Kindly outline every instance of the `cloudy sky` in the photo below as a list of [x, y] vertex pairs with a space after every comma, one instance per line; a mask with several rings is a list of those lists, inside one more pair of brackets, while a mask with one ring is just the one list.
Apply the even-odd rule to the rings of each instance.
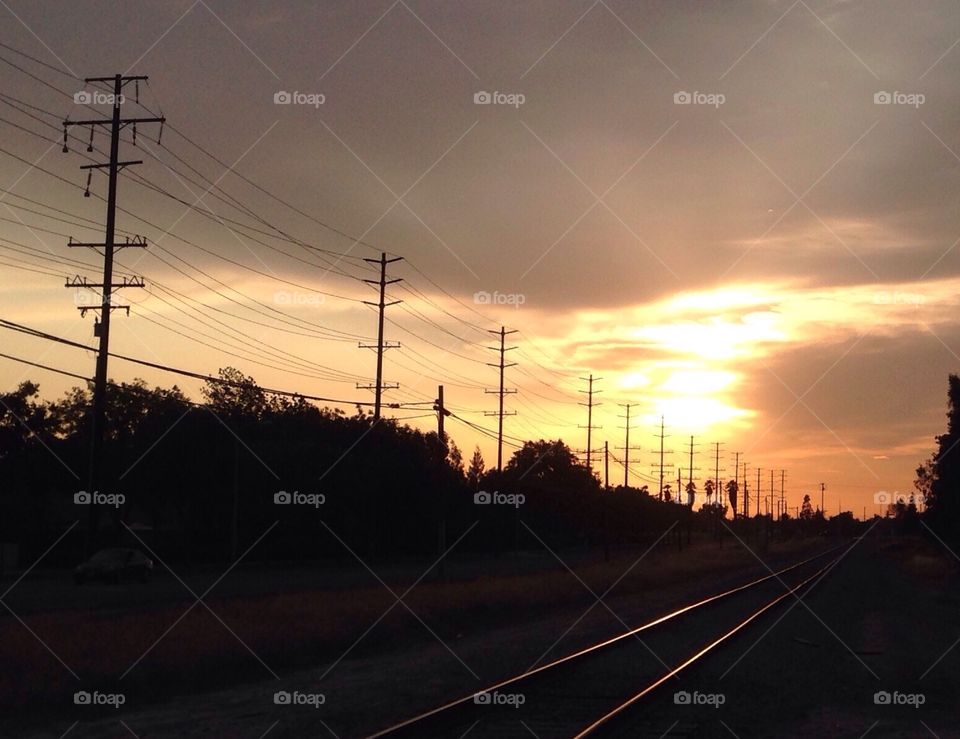
[[[580, 450], [585, 444], [584, 376], [599, 376], [593, 447], [609, 442], [616, 460], [624, 456], [623, 403], [632, 403], [633, 481], [652, 480], [657, 424], [665, 416], [671, 478], [693, 433], [700, 481], [713, 467], [712, 443], [722, 441], [721, 477], [732, 477], [735, 450], [754, 472], [785, 469], [789, 506], [827, 482], [826, 508], [873, 512], [877, 491], [910, 490], [915, 468], [944, 426], [946, 375], [960, 366], [957, 241], [960, 236], [959, 6], [943, 1], [788, 0], [623, 2], [249, 2], [61, 3], [2, 0], [0, 122], [0, 317], [92, 345], [92, 315], [81, 320], [65, 275], [96, 277], [97, 255], [65, 246], [66, 238], [101, 240], [106, 180], [94, 174], [89, 200], [83, 193], [89, 130], [75, 127], [69, 155], [60, 152], [60, 121], [104, 114], [73, 102], [84, 77], [122, 73], [150, 75], [124, 115], [164, 114], [169, 123], [158, 146], [155, 125], [125, 132], [122, 157], [145, 160], [121, 178], [119, 228], [147, 237], [150, 248], [120, 253], [120, 274], [144, 275], [148, 287], [124, 291], [132, 315], [114, 314], [113, 351], [206, 374], [232, 364], [268, 386], [337, 398], [368, 400], [375, 356], [356, 345], [375, 338], [371, 259], [382, 251], [405, 258], [391, 266], [388, 298], [405, 301], [388, 309], [386, 379], [401, 384], [386, 397], [402, 404], [432, 400], [440, 382], [459, 417], [492, 429], [497, 375], [491, 329], [512, 328], [507, 407], [510, 439], [561, 437]], [[4, 332], [3, 352], [84, 375], [93, 374], [92, 354]], [[74, 380], [0, 359], [0, 388], [34, 377], [47, 397], [58, 397]], [[198, 383], [115, 360], [111, 377], [180, 385], [193, 394]], [[495, 443], [457, 419], [447, 429], [465, 451], [478, 443], [490, 461]], [[427, 413], [422, 405], [390, 411], [402, 419]], [[433, 429], [432, 417], [409, 421]]]

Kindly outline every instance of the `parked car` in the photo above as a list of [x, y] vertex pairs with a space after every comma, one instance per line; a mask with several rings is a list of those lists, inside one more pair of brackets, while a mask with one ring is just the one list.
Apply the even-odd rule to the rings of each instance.
[[109, 582], [119, 583], [123, 578], [134, 578], [146, 583], [153, 571], [154, 565], [152, 560], [138, 550], [127, 548], [111, 548], [98, 551], [87, 560], [76, 567], [74, 571], [74, 580], [78, 585], [90, 580], [101, 580]]

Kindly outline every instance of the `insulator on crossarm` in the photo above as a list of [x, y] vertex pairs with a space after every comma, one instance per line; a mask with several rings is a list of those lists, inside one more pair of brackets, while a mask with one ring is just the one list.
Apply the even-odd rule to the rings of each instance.
[[90, 188], [92, 176], [92, 170], [88, 170], [88, 176], [86, 186], [84, 193], [84, 197], [90, 197]]
[[137, 128], [136, 123], [132, 123], [132, 140], [133, 146], [136, 146]]
[[92, 153], [93, 149], [94, 129], [92, 125], [90, 128], [90, 133], [87, 151]]

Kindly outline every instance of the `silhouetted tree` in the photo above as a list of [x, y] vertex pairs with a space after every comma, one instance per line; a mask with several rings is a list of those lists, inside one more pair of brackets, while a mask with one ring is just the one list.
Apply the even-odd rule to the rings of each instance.
[[805, 493], [799, 515], [800, 520], [812, 520], [814, 516], [813, 508], [810, 495]]
[[485, 469], [485, 463], [479, 446], [477, 445], [471, 458], [467, 472], [467, 479], [471, 488], [475, 490], [479, 490], [480, 482], [483, 476]]
[[960, 532], [960, 455], [956, 449], [960, 442], [960, 376], [951, 373], [948, 380], [947, 432], [936, 437], [937, 450], [934, 456], [918, 468], [916, 485], [919, 492], [924, 495], [927, 513], [930, 518], [941, 530], [949, 532], [953, 535]]
[[729, 480], [726, 485], [726, 489], [728, 498], [733, 513], [735, 519], [737, 515], [738, 491], [738, 482], [735, 480]]

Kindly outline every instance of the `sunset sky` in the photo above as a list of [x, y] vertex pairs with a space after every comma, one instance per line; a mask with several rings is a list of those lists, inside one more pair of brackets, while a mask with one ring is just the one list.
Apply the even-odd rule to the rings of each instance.
[[[623, 447], [623, 403], [632, 403], [632, 481], [652, 484], [660, 415], [666, 419], [670, 465], [688, 463], [684, 446], [695, 434], [697, 482], [713, 472], [712, 442], [722, 442], [721, 478], [733, 477], [733, 451], [748, 463], [751, 492], [759, 466], [766, 492], [770, 469], [785, 470], [789, 508], [827, 483], [826, 511], [880, 512], [875, 493], [912, 490], [914, 471], [945, 427], [947, 374], [960, 368], [960, 217], [960, 6], [949, 2], [886, 0], [584, 2], [248, 2], [61, 3], [0, 0], [0, 191], [0, 317], [92, 345], [92, 315], [81, 318], [63, 278], [78, 274], [97, 282], [99, 257], [65, 242], [102, 240], [103, 200], [84, 197], [87, 129], [62, 154], [59, 121], [96, 115], [72, 100], [84, 77], [129, 73], [151, 77], [123, 114], [163, 113], [169, 124], [158, 147], [155, 126], [141, 126], [135, 150], [127, 130], [122, 158], [145, 160], [121, 177], [119, 228], [147, 237], [149, 248], [120, 253], [119, 273], [144, 276], [148, 288], [125, 290], [131, 316], [114, 313], [112, 351], [202, 373], [233, 365], [266, 386], [368, 402], [376, 357], [357, 343], [376, 339], [371, 259], [383, 251], [406, 259], [390, 266], [388, 298], [405, 301], [387, 310], [386, 339], [402, 344], [385, 355], [385, 380], [401, 384], [385, 400], [408, 403], [432, 400], [440, 383], [456, 415], [493, 430], [497, 377], [494, 329], [511, 328], [508, 378], [509, 439], [561, 438], [577, 450], [586, 445], [585, 376], [599, 376], [593, 447]], [[93, 354], [2, 331], [2, 352], [92, 376]], [[0, 358], [0, 390], [34, 378], [51, 400], [77, 381]], [[199, 382], [113, 360], [110, 376], [199, 391]], [[467, 457], [478, 443], [489, 465], [497, 458], [493, 440], [452, 418], [446, 428]], [[436, 426], [428, 404], [389, 412], [427, 430]], [[94, 174], [90, 192], [105, 197], [105, 176]], [[273, 102], [279, 91], [301, 93], [291, 105]], [[622, 482], [623, 468], [611, 463], [611, 482]]]

